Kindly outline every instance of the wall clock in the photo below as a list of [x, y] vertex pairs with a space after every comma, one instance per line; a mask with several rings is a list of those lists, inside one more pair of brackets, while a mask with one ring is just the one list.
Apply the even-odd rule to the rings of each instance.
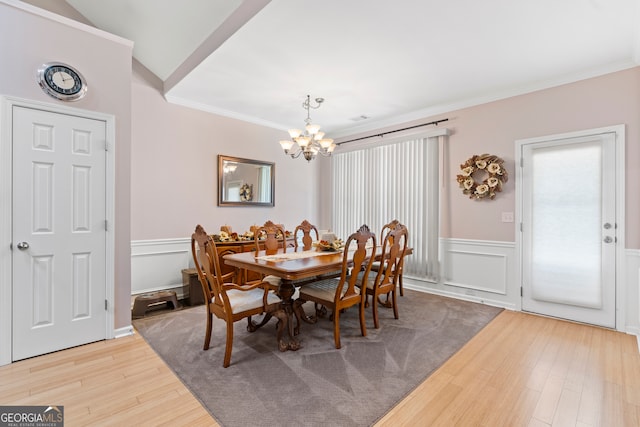
[[58, 62], [44, 63], [38, 70], [37, 75], [38, 83], [45, 93], [57, 99], [64, 101], [75, 101], [80, 99], [85, 96], [88, 88], [86, 80], [78, 70], [66, 64]]

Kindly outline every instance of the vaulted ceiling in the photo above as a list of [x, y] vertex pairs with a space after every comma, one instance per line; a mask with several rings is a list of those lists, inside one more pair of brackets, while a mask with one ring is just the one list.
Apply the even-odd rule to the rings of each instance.
[[168, 101], [280, 129], [302, 126], [306, 113], [301, 106], [307, 94], [326, 99], [321, 108], [311, 111], [311, 119], [334, 137], [426, 117], [459, 108], [595, 76], [640, 65], [640, 3], [636, 0], [393, 0], [108, 0], [65, 0], [97, 27], [134, 41], [134, 57], [163, 81]]

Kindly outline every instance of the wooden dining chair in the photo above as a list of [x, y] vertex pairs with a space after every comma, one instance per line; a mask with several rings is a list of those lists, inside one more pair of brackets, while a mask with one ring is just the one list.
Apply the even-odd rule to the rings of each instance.
[[[294, 248], [297, 250], [301, 241], [302, 245], [302, 250], [304, 251], [311, 250], [313, 246], [314, 236], [316, 241], [320, 241], [320, 235], [316, 226], [310, 223], [305, 219], [301, 224], [296, 227], [293, 234], [294, 240]], [[327, 273], [308, 279], [303, 279], [298, 283], [307, 283], [313, 281], [322, 280], [328, 278], [332, 278], [339, 277], [341, 272], [336, 270], [335, 272]], [[316, 303], [315, 308], [316, 312], [326, 313], [327, 308]], [[302, 311], [295, 311], [298, 319], [298, 325], [301, 325]], [[299, 243], [298, 237], [300, 234], [302, 235]], [[297, 305], [298, 310], [301, 310], [299, 305]]]
[[[381, 241], [383, 241], [387, 233], [396, 227], [400, 222], [396, 219], [395, 219], [389, 223], [384, 225], [382, 228], [380, 236]], [[400, 296], [404, 296], [403, 288], [402, 271], [402, 264], [399, 271], [397, 272], [398, 276], [398, 287], [400, 292]], [[375, 261], [371, 269], [376, 272], [380, 269], [380, 261]]]
[[[191, 248], [194, 262], [203, 291], [207, 312], [207, 322], [203, 350], [209, 349], [211, 339], [213, 315], [226, 322], [226, 344], [223, 365], [226, 369], [230, 364], [233, 341], [233, 331], [235, 322], [244, 318], [248, 320], [247, 331], [252, 332], [265, 323], [257, 325], [252, 321], [251, 316], [275, 312], [280, 303], [280, 298], [271, 291], [267, 283], [261, 282], [240, 285], [233, 282], [235, 272], [222, 275], [214, 240], [205, 231], [201, 225], [197, 225], [191, 239]], [[264, 316], [267, 320], [272, 316]]]
[[398, 222], [394, 227], [388, 230], [383, 240], [380, 256], [380, 264], [377, 272], [367, 276], [361, 273], [359, 284], [364, 290], [365, 300], [369, 294], [372, 296], [372, 310], [375, 329], [379, 328], [379, 315], [378, 313], [379, 297], [383, 295], [391, 296], [391, 306], [393, 309], [395, 319], [398, 319], [397, 293], [396, 291], [401, 272], [403, 260], [407, 250], [408, 234], [407, 228]]
[[[254, 228], [255, 253], [257, 257], [261, 250], [265, 250], [265, 255], [273, 255], [281, 251], [286, 251], [287, 243], [285, 231], [283, 227], [268, 220], [262, 226]], [[276, 276], [268, 275], [263, 277], [262, 280], [271, 284], [271, 289], [277, 290], [281, 280], [282, 279]]]
[[[319, 305], [332, 309], [333, 313], [334, 339], [336, 349], [341, 348], [340, 335], [340, 314], [342, 310], [358, 305], [359, 309], [361, 334], [366, 337], [365, 312], [365, 295], [357, 285], [359, 274], [350, 275], [350, 271], [362, 272], [362, 278], [367, 278], [374, 260], [376, 248], [376, 237], [365, 224], [359, 230], [349, 236], [344, 246], [341, 274], [339, 278], [329, 278], [311, 283], [301, 287], [299, 296], [296, 305], [311, 301]], [[319, 314], [316, 312], [316, 321]]]
[[315, 240], [318, 241], [319, 239], [319, 233], [317, 227], [310, 223], [305, 219], [300, 225], [296, 226], [293, 236], [294, 240], [294, 247], [297, 249], [299, 245], [298, 237], [300, 233], [302, 234], [301, 241], [303, 250], [311, 250], [314, 239], [312, 233], [315, 235]]

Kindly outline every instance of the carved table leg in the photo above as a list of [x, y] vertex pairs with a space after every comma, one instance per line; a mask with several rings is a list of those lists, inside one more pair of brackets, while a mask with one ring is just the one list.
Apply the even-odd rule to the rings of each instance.
[[[277, 293], [282, 300], [278, 309], [272, 313], [280, 320], [278, 327], [277, 338], [280, 351], [290, 350], [294, 351], [300, 349], [300, 344], [294, 337], [294, 327], [293, 322], [294, 310], [292, 297], [295, 291], [294, 285], [290, 280], [282, 279], [279, 287]], [[289, 341], [285, 342], [283, 338], [283, 333], [286, 329]]]

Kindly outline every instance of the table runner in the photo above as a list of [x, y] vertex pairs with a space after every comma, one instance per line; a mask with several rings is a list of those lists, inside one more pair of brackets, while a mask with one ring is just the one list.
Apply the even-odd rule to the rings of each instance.
[[256, 257], [256, 259], [264, 260], [269, 261], [281, 262], [290, 260], [308, 258], [317, 256], [328, 255], [332, 255], [336, 253], [331, 251], [325, 251], [319, 252], [315, 250], [308, 250], [310, 251], [297, 252], [283, 253], [272, 255], [267, 255]]

